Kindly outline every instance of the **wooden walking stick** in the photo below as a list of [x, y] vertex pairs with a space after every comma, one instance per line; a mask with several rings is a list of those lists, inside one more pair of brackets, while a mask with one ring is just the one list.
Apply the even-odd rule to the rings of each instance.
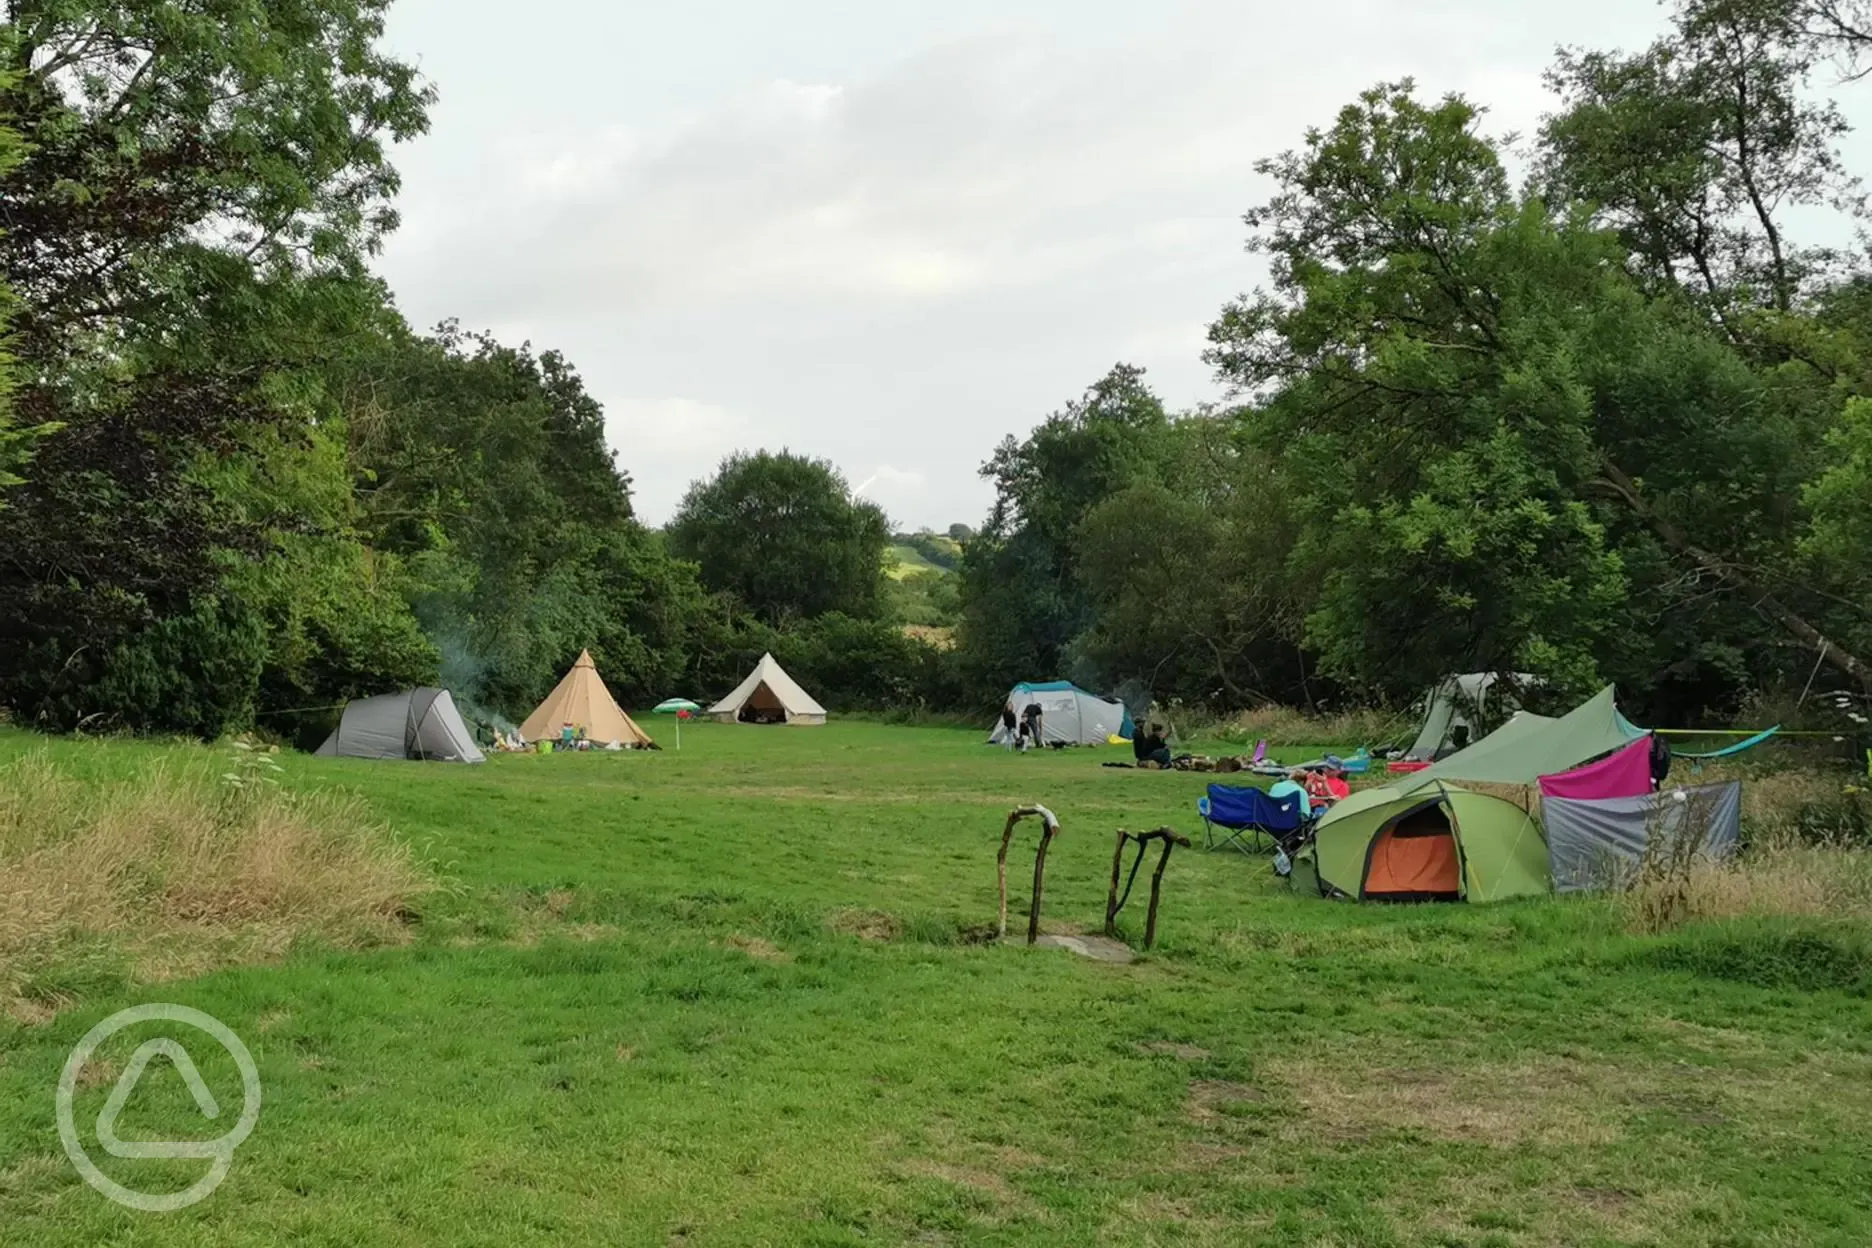
[[1043, 820], [1043, 832], [1036, 856], [1033, 891], [1028, 930], [1028, 944], [1034, 944], [1038, 937], [1046, 856], [1051, 840], [1061, 829], [1056, 816], [1046, 807], [1037, 805], [1015, 809], [1007, 818], [997, 861], [999, 900], [998, 937], [1004, 939], [1007, 933], [1007, 859], [1015, 826], [1024, 819], [1037, 818]]
[[[1154, 946], [1162, 880], [1173, 849], [1177, 845], [1189, 848], [1191, 841], [1166, 826], [1149, 833], [1133, 834], [1120, 829], [1117, 834], [1107, 907], [1105, 931], [1108, 937], [1117, 938], [1116, 917], [1127, 902], [1151, 841], [1161, 840], [1163, 846], [1159, 861], [1152, 877], [1150, 902], [1148, 912], [1144, 947], [1148, 950]], [[1124, 850], [1128, 841], [1136, 841], [1138, 850], [1122, 899], [1118, 893], [1118, 881], [1121, 873]]]

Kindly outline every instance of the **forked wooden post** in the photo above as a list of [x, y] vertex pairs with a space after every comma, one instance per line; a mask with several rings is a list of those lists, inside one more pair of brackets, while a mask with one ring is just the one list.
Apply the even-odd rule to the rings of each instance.
[[[1163, 846], [1159, 861], [1153, 874], [1144, 946], [1147, 950], [1154, 946], [1162, 882], [1173, 848], [1179, 845], [1188, 848], [1190, 840], [1166, 826], [1149, 833], [1133, 834], [1120, 829], [1117, 834], [1108, 899], [1105, 930], [1108, 937], [1116, 938], [1116, 917], [1126, 903], [1151, 840], [1162, 840]], [[1125, 846], [1130, 840], [1138, 844], [1138, 854], [1122, 899], [1117, 894]]]
[[1049, 809], [1038, 804], [1013, 810], [1007, 819], [997, 860], [999, 900], [998, 936], [1004, 939], [1007, 932], [1007, 859], [1015, 826], [1024, 819], [1037, 818], [1043, 820], [1043, 832], [1036, 856], [1033, 891], [1028, 932], [1028, 944], [1034, 944], [1038, 938], [1046, 856], [1051, 841], [1060, 831], [1059, 820]]
[[1120, 828], [1116, 835], [1116, 843], [1113, 857], [1104, 930], [1106, 937], [1116, 938], [1116, 917], [1120, 907], [1118, 891], [1120, 878], [1122, 871], [1124, 850], [1130, 838], [1130, 833]]
[[1189, 849], [1191, 843], [1189, 839], [1178, 834], [1166, 827], [1148, 835], [1163, 838], [1163, 848], [1159, 863], [1153, 875], [1150, 904], [1147, 916], [1145, 947], [1148, 950], [1154, 947], [1160, 898], [1161, 883], [1174, 846], [1179, 845]]

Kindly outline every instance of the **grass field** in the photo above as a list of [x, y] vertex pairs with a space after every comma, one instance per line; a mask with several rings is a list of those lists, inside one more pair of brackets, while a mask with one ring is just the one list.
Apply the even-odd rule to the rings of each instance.
[[[1852, 930], [1759, 921], [1631, 937], [1611, 904], [1546, 902], [1472, 908], [1356, 909], [1286, 896], [1261, 858], [1177, 851], [1166, 878], [1158, 949], [1125, 966], [973, 938], [995, 916], [995, 849], [1010, 806], [1044, 801], [1065, 824], [1049, 860], [1046, 927], [1098, 929], [1116, 828], [1171, 824], [1201, 840], [1192, 807], [1206, 777], [1105, 770], [1091, 751], [1022, 757], [982, 747], [978, 733], [836, 724], [821, 731], [690, 728], [681, 753], [497, 758], [481, 769], [288, 758], [286, 785], [353, 789], [449, 882], [417, 903], [404, 941], [355, 953], [303, 947], [272, 963], [133, 988], [104, 973], [62, 985], [75, 1005], [38, 1026], [0, 1020], [0, 1242], [41, 1245], [679, 1244], [684, 1245], [1866, 1245], [1872, 1236], [1872, 1031], [1865, 946]], [[126, 1213], [84, 1186], [58, 1144], [52, 1093], [71, 1045], [106, 1014], [140, 1001], [177, 1001], [223, 1019], [255, 1053], [265, 1092], [259, 1125], [212, 1198], [173, 1215]], [[173, 1071], [154, 1066], [120, 1127], [126, 1139], [210, 1135]], [[0, 732], [0, 765], [36, 750], [82, 776], [123, 775], [168, 747], [62, 742]], [[187, 1187], [205, 1163], [106, 1160], [112, 1177], [152, 1189]], [[1022, 928], [1035, 834], [1027, 824], [1012, 855], [1011, 928]], [[77, 1121], [91, 1122], [115, 1080], [109, 1066], [81, 1082]], [[239, 1083], [212, 1045], [190, 1047], [217, 1096]], [[1123, 925], [1136, 941], [1144, 906], [1134, 900]]]

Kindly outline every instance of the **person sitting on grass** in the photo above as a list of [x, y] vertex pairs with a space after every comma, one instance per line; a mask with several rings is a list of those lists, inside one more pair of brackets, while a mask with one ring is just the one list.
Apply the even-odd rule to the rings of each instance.
[[1135, 761], [1140, 764], [1150, 763], [1162, 768], [1170, 767], [1172, 756], [1161, 726], [1152, 722], [1134, 734], [1133, 744]]
[[1302, 768], [1293, 768], [1286, 778], [1271, 786], [1268, 791], [1268, 796], [1277, 802], [1283, 802], [1288, 796], [1298, 795], [1301, 819], [1311, 820], [1313, 812], [1313, 805], [1307, 789], [1307, 771]]

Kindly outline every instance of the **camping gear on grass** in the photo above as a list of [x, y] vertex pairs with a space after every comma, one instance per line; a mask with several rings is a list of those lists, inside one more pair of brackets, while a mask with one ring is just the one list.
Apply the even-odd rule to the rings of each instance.
[[1311, 841], [1294, 854], [1290, 880], [1297, 891], [1321, 896], [1392, 902], [1455, 901], [1485, 902], [1547, 894], [1550, 889], [1547, 845], [1532, 815], [1512, 802], [1433, 780], [1406, 793], [1396, 786], [1361, 791], [1341, 802], [1318, 823]]
[[[571, 725], [583, 729], [586, 740], [603, 745], [614, 741], [625, 747], [648, 747], [653, 742], [618, 705], [600, 676], [588, 650], [584, 650], [561, 681], [524, 722], [519, 732], [528, 742], [538, 742], [563, 733], [564, 726]], [[573, 743], [562, 742], [568, 749]]]
[[1554, 890], [1562, 893], [1626, 887], [1637, 874], [1651, 845], [1688, 834], [1701, 840], [1696, 852], [1719, 862], [1733, 857], [1740, 840], [1741, 783], [1726, 783], [1631, 796], [1596, 799], [1548, 798], [1542, 803]]
[[1351, 775], [1364, 775], [1370, 771], [1373, 761], [1373, 757], [1368, 747], [1361, 747], [1357, 752], [1346, 758], [1331, 754], [1297, 765], [1302, 769], [1311, 771], [1318, 770], [1329, 770]]
[[1608, 686], [1579, 707], [1558, 719], [1520, 711], [1488, 737], [1420, 771], [1397, 777], [1386, 787], [1355, 793], [1320, 819], [1313, 842], [1295, 857], [1292, 876], [1295, 888], [1323, 895], [1394, 901], [1461, 900], [1484, 902], [1551, 892], [1547, 844], [1532, 813], [1511, 801], [1461, 789], [1456, 782], [1526, 786], [1622, 748], [1647, 735], [1617, 712], [1614, 687]]
[[1262, 836], [1287, 853], [1292, 853], [1305, 839], [1309, 824], [1303, 813], [1304, 803], [1299, 792], [1277, 800], [1259, 788], [1210, 784], [1205, 797], [1198, 799], [1197, 810], [1204, 823], [1206, 848], [1212, 850], [1233, 845], [1244, 852], [1253, 852]]
[[[1069, 682], [1046, 683], [1021, 683], [1013, 687], [1005, 701], [1016, 713], [1017, 720], [1033, 706], [1038, 706], [1041, 714], [1041, 745], [1104, 745], [1113, 736], [1131, 740], [1136, 730], [1129, 712], [1122, 703], [1090, 694]], [[998, 718], [990, 735], [990, 744], [1005, 745], [1017, 738], [1018, 728], [1010, 729]]]
[[459, 714], [447, 689], [420, 688], [351, 702], [344, 709], [337, 730], [314, 752], [320, 756], [386, 760], [393, 759], [480, 763], [486, 760]]
[[826, 721], [826, 711], [789, 676], [771, 654], [764, 654], [754, 670], [732, 693], [709, 709], [708, 714], [717, 721], [726, 723], [783, 724], [794, 726], [822, 726]]

